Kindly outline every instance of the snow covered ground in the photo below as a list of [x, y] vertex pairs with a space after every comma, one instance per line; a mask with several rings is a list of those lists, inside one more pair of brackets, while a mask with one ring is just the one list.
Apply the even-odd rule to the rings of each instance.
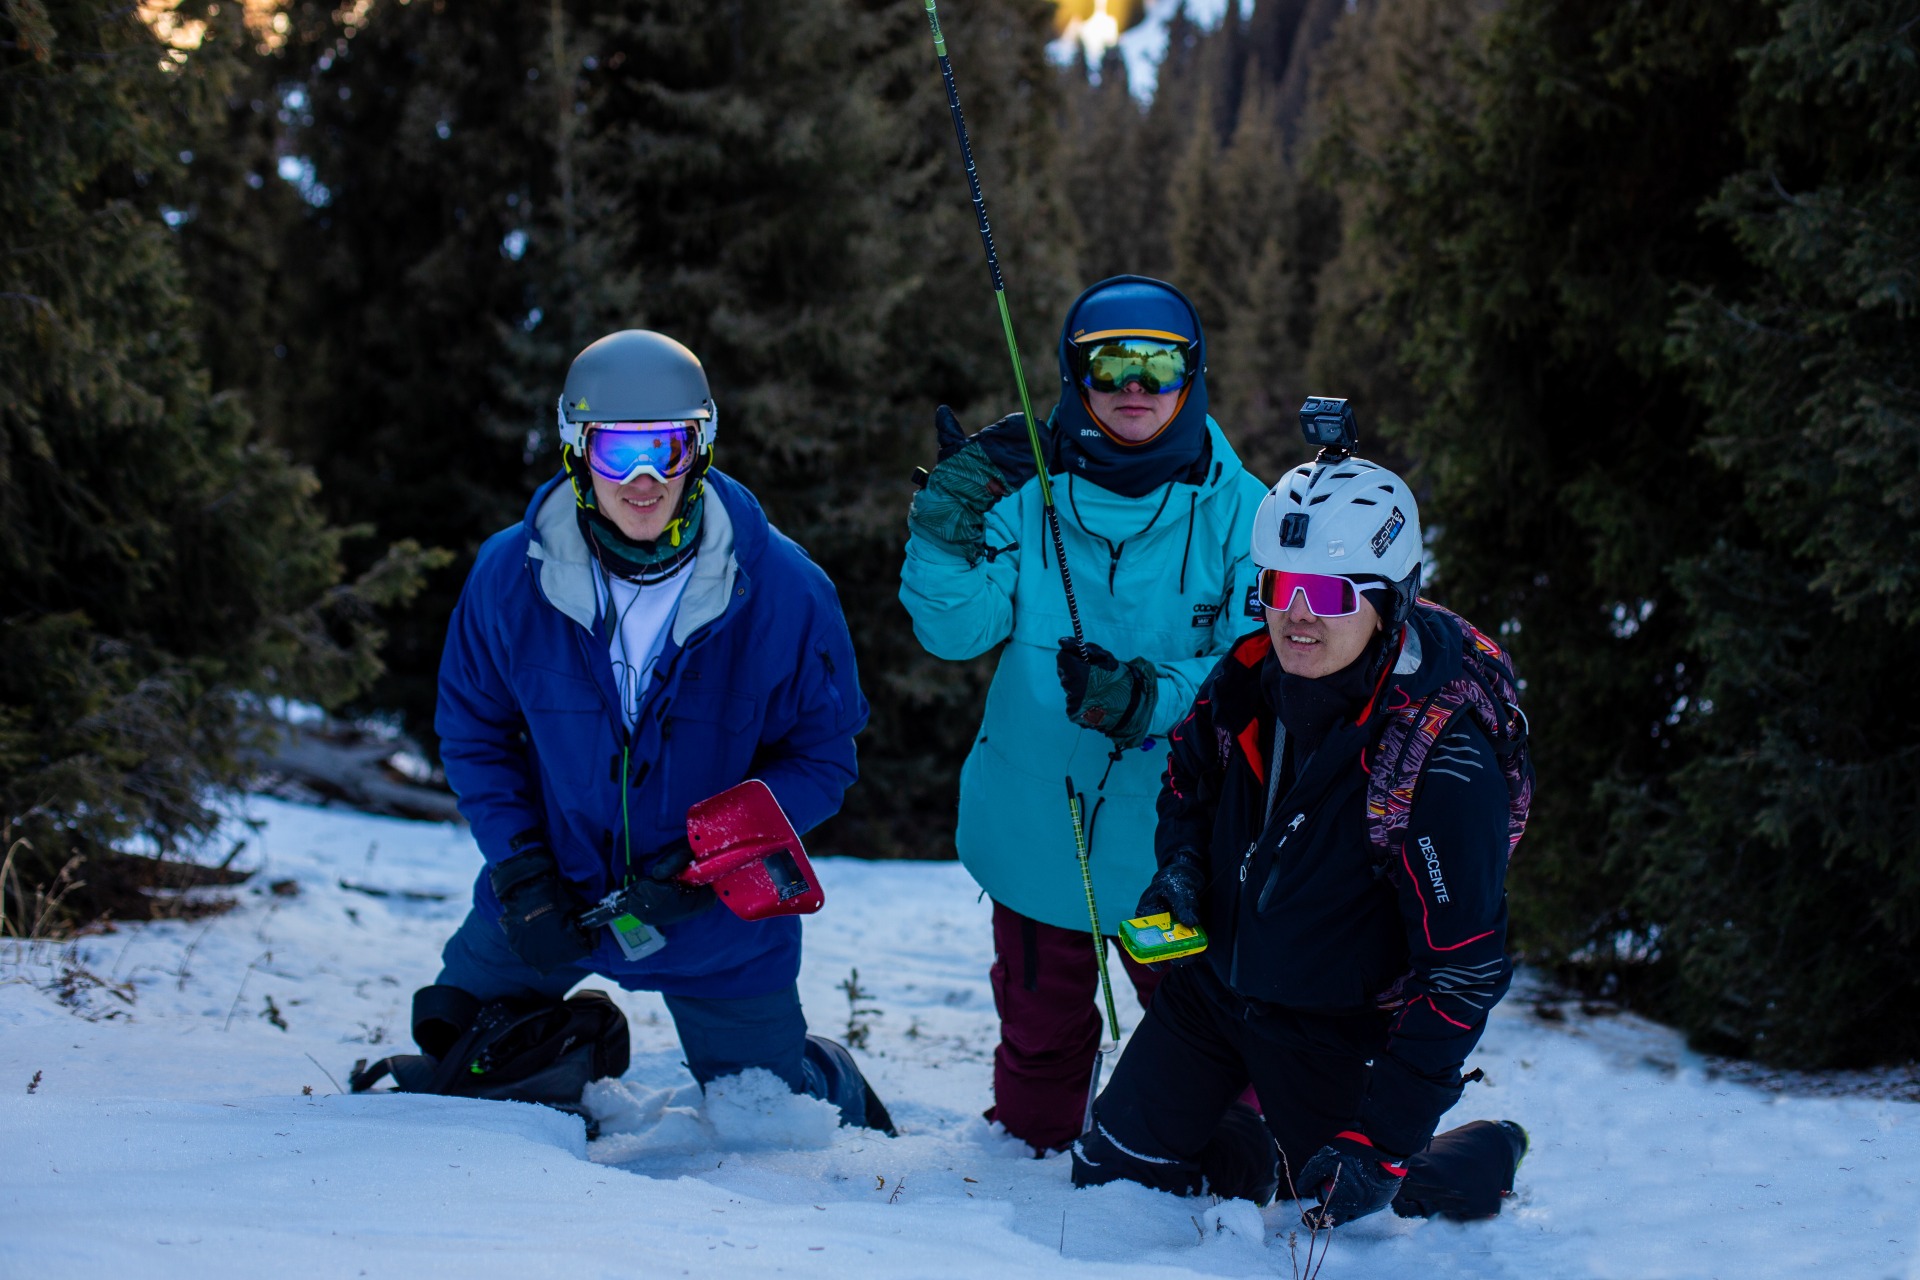
[[[709, 1275], [781, 1272], [801, 1277], [1294, 1275], [1287, 1244], [1296, 1209], [1181, 1200], [1125, 1185], [1073, 1193], [1064, 1157], [1038, 1161], [984, 1123], [994, 1025], [988, 983], [988, 909], [958, 866], [821, 860], [829, 905], [808, 924], [802, 994], [813, 1029], [846, 1039], [850, 1023], [866, 1031], [862, 1062], [902, 1128], [900, 1139], [832, 1128], [823, 1106], [742, 1078], [703, 1103], [681, 1066], [665, 1009], [654, 996], [618, 996], [633, 1022], [634, 1066], [590, 1095], [606, 1131], [590, 1145], [579, 1120], [537, 1107], [398, 1095], [338, 1096], [352, 1060], [406, 1050], [409, 995], [436, 974], [438, 946], [461, 916], [477, 857], [463, 831], [253, 800], [249, 852], [261, 869], [231, 915], [121, 929], [68, 947], [0, 945], [0, 1277]], [[1465, 1226], [1374, 1217], [1335, 1234], [1323, 1277], [1920, 1277], [1920, 1103], [1771, 1095], [1715, 1078], [1671, 1033], [1631, 1017], [1538, 1018], [1520, 993], [1497, 1012], [1476, 1063], [1488, 1073], [1448, 1119], [1516, 1117], [1535, 1137], [1515, 1198], [1499, 1221]]]

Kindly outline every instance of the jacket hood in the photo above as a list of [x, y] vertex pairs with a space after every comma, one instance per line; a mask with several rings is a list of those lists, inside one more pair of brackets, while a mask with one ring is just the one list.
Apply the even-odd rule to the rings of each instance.
[[[681, 644], [697, 629], [723, 614], [732, 598], [735, 578], [757, 564], [767, 544], [771, 528], [762, 508], [750, 492], [722, 472], [710, 469], [706, 474], [707, 496], [698, 552], [674, 622], [672, 639]], [[541, 486], [530, 501], [522, 523], [529, 539], [527, 557], [535, 567], [538, 588], [552, 606], [590, 631], [595, 626], [599, 607], [594, 574], [600, 571], [576, 517], [576, 502], [564, 471]]]
[[1464, 660], [1461, 636], [1457, 628], [1447, 625], [1432, 613], [1416, 604], [1405, 625], [1404, 639], [1394, 667], [1394, 677], [1400, 691], [1408, 700], [1424, 698], [1462, 673]]
[[[1061, 397], [1052, 420], [1059, 461], [1066, 471], [1127, 497], [1139, 497], [1172, 479], [1199, 479], [1188, 474], [1202, 468], [1208, 447], [1208, 398], [1205, 375], [1207, 345], [1199, 314], [1185, 294], [1170, 284], [1149, 277], [1126, 275], [1102, 280], [1084, 291], [1068, 309], [1057, 347]], [[1116, 439], [1092, 414], [1074, 373], [1075, 340], [1092, 332], [1169, 332], [1192, 341], [1195, 370], [1172, 421], [1151, 440], [1134, 444]]]

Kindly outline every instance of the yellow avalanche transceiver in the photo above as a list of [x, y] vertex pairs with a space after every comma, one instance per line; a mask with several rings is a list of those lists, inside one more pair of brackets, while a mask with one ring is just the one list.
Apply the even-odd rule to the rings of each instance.
[[1126, 951], [1138, 962], [1151, 964], [1199, 953], [1208, 946], [1208, 938], [1203, 930], [1176, 923], [1167, 912], [1122, 921], [1119, 927], [1119, 937]]

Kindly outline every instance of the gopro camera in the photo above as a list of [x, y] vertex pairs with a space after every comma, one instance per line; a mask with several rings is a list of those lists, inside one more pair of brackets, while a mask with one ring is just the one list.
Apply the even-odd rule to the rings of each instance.
[[1302, 432], [1307, 443], [1320, 446], [1325, 454], [1345, 455], [1353, 453], [1358, 447], [1356, 419], [1350, 403], [1346, 398], [1309, 397], [1300, 408], [1299, 415]]

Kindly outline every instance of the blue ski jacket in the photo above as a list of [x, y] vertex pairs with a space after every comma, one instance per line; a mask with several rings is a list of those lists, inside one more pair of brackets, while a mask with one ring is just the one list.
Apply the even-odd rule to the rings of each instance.
[[977, 563], [913, 534], [908, 539], [900, 593], [922, 646], [939, 658], [968, 660], [1004, 643], [989, 690], [983, 723], [962, 769], [956, 842], [961, 861], [993, 899], [1045, 924], [1086, 931], [1089, 918], [1062, 781], [1069, 774], [1083, 798], [1091, 871], [1103, 931], [1112, 934], [1154, 874], [1155, 805], [1168, 758], [1164, 735], [1186, 715], [1198, 687], [1246, 626], [1257, 573], [1250, 557], [1252, 519], [1267, 489], [1246, 470], [1217, 424], [1207, 418], [1211, 458], [1201, 482], [1171, 481], [1138, 498], [1123, 497], [1052, 466], [1055, 498], [1085, 634], [1123, 661], [1144, 656], [1157, 672], [1157, 698], [1146, 741], [1108, 766], [1112, 740], [1069, 720], [1055, 665], [1060, 638], [1073, 634], [1036, 477], [987, 511], [986, 538], [995, 555]]
[[[629, 839], [634, 872], [644, 872], [658, 850], [683, 835], [689, 806], [750, 777], [765, 781], [797, 830], [803, 833], [836, 812], [857, 771], [854, 737], [868, 719], [849, 635], [833, 584], [798, 545], [773, 528], [753, 495], [722, 472], [709, 471], [699, 553], [631, 733], [621, 719], [609, 652], [609, 635], [594, 577], [600, 570], [577, 523], [574, 496], [562, 475], [536, 492], [522, 521], [483, 544], [451, 619], [440, 671], [436, 722], [446, 775], [488, 866], [510, 856], [510, 840], [530, 830], [545, 835], [563, 876], [586, 901], [597, 900], [624, 878]], [[773, 993], [796, 980], [802, 929], [795, 916], [748, 923], [719, 906], [664, 930], [667, 947], [638, 961], [627, 961], [607, 930], [587, 964], [626, 987], [699, 997], [742, 997]], [[495, 920], [501, 913], [483, 866], [474, 890], [475, 909]]]

